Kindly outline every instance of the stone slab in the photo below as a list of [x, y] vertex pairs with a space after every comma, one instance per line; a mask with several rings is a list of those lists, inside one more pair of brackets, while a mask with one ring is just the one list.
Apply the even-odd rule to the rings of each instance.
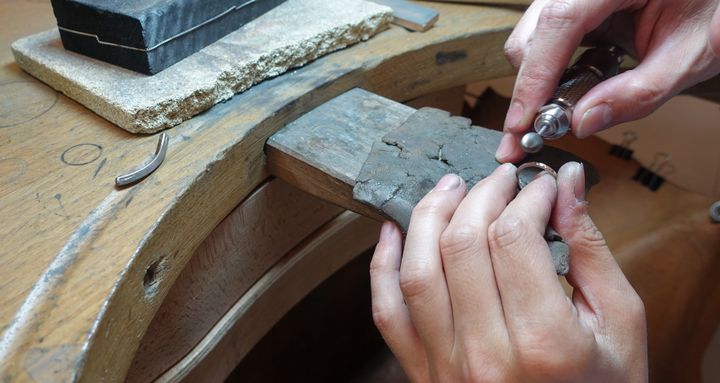
[[391, 8], [360, 0], [287, 0], [286, 2], [240, 29], [156, 75], [150, 76], [140, 74], [74, 53], [63, 49], [57, 30], [51, 30], [21, 39], [11, 45], [17, 62], [24, 70], [126, 130], [135, 133], [151, 133], [174, 126], [265, 79], [279, 75], [291, 68], [300, 66], [323, 55], [367, 39], [387, 27], [393, 18]]

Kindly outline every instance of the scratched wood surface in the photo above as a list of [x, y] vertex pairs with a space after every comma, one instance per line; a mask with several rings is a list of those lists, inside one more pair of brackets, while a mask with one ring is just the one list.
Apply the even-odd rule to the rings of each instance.
[[[222, 382], [250, 350], [290, 309], [314, 288], [347, 263], [376, 244], [380, 223], [347, 211], [319, 229], [284, 257], [249, 290], [247, 294], [235, 303], [197, 346], [180, 361], [159, 378], [157, 382], [170, 382], [182, 380], [189, 382]], [[298, 376], [296, 381], [304, 381], [303, 376]]]
[[[357, 85], [395, 100], [407, 100], [429, 92], [484, 79], [509, 75], [513, 72], [502, 56], [502, 45], [521, 13], [513, 10], [456, 4], [424, 3], [442, 14], [436, 27], [424, 33], [411, 33], [396, 26], [367, 42], [325, 57], [303, 68], [264, 83], [169, 131], [170, 147], [164, 165], [146, 180], [131, 188], [115, 190], [112, 179], [147, 160], [154, 151], [157, 136], [131, 136], [23, 73], [14, 63], [8, 47], [17, 38], [52, 27], [54, 23], [49, 3], [35, 0], [7, 0], [0, 3], [0, 71], [0, 267], [0, 379], [23, 381], [122, 381], [148, 326], [174, 281], [197, 248], [217, 224], [267, 177], [262, 144], [271, 134], [306, 111]], [[164, 268], [156, 268], [165, 259]]]
[[278, 179], [273, 179], [252, 194], [218, 225], [200, 246], [182, 271], [158, 310], [142, 341], [127, 375], [127, 382], [142, 382], [154, 380], [190, 352], [248, 289], [282, 257], [322, 225], [341, 213], [341, 209], [307, 194]]
[[364, 162], [370, 152], [375, 141], [380, 140], [387, 132], [399, 127], [416, 109], [376, 95], [361, 89], [354, 89], [326, 103], [319, 108], [305, 115], [270, 137], [266, 151], [269, 171], [276, 176], [311, 194], [342, 207], [381, 221], [385, 219], [375, 209], [353, 199], [353, 189]]

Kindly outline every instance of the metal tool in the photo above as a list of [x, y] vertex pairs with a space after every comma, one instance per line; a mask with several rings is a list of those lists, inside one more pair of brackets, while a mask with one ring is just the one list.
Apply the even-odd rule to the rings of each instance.
[[156, 151], [151, 161], [134, 171], [130, 173], [116, 177], [115, 182], [117, 187], [123, 187], [137, 182], [145, 178], [157, 169], [162, 163], [166, 154], [169, 141], [168, 134], [163, 132], [160, 136], [156, 150]]
[[714, 223], [720, 224], [720, 201], [718, 201], [711, 206], [709, 211], [710, 215], [711, 218]]
[[533, 125], [533, 131], [526, 133], [521, 140], [521, 146], [526, 153], [535, 153], [542, 149], [545, 140], [557, 139], [565, 135], [571, 129], [572, 113], [577, 102], [591, 89], [601, 82], [616, 75], [624, 58], [624, 52], [619, 47], [608, 45], [590, 49], [583, 53], [576, 63], [566, 71], [557, 90], [549, 102], [539, 110]]

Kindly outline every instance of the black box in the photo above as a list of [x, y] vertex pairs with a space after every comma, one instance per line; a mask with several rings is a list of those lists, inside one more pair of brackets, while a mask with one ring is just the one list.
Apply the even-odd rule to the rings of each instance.
[[280, 4], [286, 0], [51, 0], [63, 44], [66, 49], [145, 74], [155, 74], [234, 31]]

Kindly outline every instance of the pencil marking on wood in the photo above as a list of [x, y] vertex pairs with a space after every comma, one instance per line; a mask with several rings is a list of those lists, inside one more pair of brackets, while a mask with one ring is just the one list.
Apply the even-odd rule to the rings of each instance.
[[102, 168], [103, 168], [107, 161], [107, 158], [103, 158], [103, 160], [101, 161], [93, 175], [93, 179], [95, 179], [98, 174]]
[[102, 155], [102, 146], [91, 143], [81, 143], [73, 146], [65, 150], [60, 157], [61, 161], [67, 165], [74, 166], [81, 166], [89, 164], [97, 160]]
[[8, 184], [13, 182], [24, 175], [27, 171], [27, 162], [19, 158], [6, 158], [4, 159], [0, 159], [0, 184]]
[[[11, 128], [28, 122], [42, 116], [54, 107], [58, 100], [58, 94], [50, 88], [40, 82], [34, 81], [16, 81], [0, 84], [0, 94], [12, 95], [12, 97], [0, 97], [0, 128]], [[23, 100], [24, 103], [22, 108], [17, 107], [17, 99]]]

